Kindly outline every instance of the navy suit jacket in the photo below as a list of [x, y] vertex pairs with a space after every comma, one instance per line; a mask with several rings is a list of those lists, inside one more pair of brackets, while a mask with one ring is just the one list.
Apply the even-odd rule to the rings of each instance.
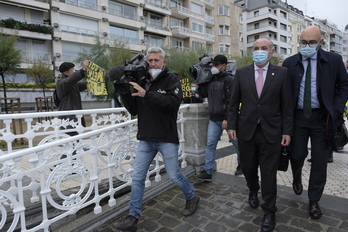
[[[334, 133], [337, 128], [337, 115], [343, 113], [348, 97], [348, 77], [342, 58], [339, 54], [325, 51], [319, 48], [317, 58], [317, 91], [319, 103], [322, 110], [328, 117], [327, 131], [329, 131], [327, 135], [331, 143], [331, 147], [336, 151], [336, 147], [333, 142], [333, 137]], [[302, 55], [299, 53], [288, 58], [283, 62], [283, 66], [288, 68], [291, 78], [291, 82], [293, 94], [294, 108], [296, 110], [299, 95], [301, 79], [305, 76], [302, 61]]]
[[232, 91], [228, 114], [228, 129], [236, 130], [237, 136], [240, 139], [248, 141], [248, 140], [252, 139], [259, 120], [264, 135], [268, 142], [273, 143], [280, 143], [281, 139], [281, 135], [292, 135], [293, 123], [293, 106], [290, 82], [290, 78], [287, 74], [287, 69], [282, 67], [276, 66], [270, 63], [268, 69], [265, 82], [259, 99], [256, 88], [254, 64], [242, 67], [236, 70], [235, 81]]

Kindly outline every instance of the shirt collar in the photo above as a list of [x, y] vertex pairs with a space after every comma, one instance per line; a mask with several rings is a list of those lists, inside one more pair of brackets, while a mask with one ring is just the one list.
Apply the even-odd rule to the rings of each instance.
[[[269, 65], [269, 60], [266, 65], [263, 67], [261, 68], [266, 72], [267, 72]], [[254, 70], [257, 71], [257, 69], [261, 69], [254, 63]]]
[[[316, 60], [318, 55], [318, 51], [311, 57], [309, 58], [312, 60]], [[306, 58], [302, 56], [302, 61], [307, 61], [308, 58]]]

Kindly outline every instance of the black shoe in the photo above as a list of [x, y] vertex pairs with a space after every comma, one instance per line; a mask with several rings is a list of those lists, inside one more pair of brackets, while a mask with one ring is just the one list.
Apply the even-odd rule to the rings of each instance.
[[328, 159], [328, 163], [333, 163], [333, 151], [330, 151], [330, 153]]
[[310, 201], [309, 204], [309, 213], [311, 218], [314, 219], [319, 219], [322, 215], [323, 214], [321, 209], [318, 203], [318, 201]]
[[243, 174], [242, 169], [240, 164], [239, 164], [236, 169], [236, 170], [234, 174], [238, 176], [238, 175], [242, 175]]
[[191, 200], [186, 200], [186, 204], [185, 208], [182, 213], [184, 216], [188, 216], [192, 215], [196, 212], [199, 201], [200, 201], [200, 197], [196, 194], [195, 195]]
[[261, 232], [270, 232], [274, 230], [275, 228], [275, 214], [273, 213], [268, 213], [264, 214], [264, 215], [261, 227]]
[[137, 230], [137, 225], [138, 219], [135, 217], [131, 215], [129, 215], [125, 217], [118, 222], [114, 223], [113, 227], [119, 230], [124, 231], [132, 231], [132, 232]]
[[207, 171], [203, 170], [205, 171], [203, 171], [198, 174], [194, 176], [194, 178], [202, 181], [212, 181], [212, 174], [208, 174]]
[[293, 189], [296, 195], [301, 195], [303, 190], [303, 186], [301, 180], [301, 179], [297, 180], [293, 180], [293, 185], [292, 183]]
[[257, 194], [259, 193], [250, 191], [249, 196], [248, 202], [249, 202], [250, 207], [254, 208], [255, 209], [259, 207], [259, 200]]

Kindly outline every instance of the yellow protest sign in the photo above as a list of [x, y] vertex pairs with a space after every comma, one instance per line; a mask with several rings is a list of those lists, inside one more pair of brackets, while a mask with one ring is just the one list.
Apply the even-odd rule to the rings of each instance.
[[189, 97], [191, 96], [190, 91], [191, 85], [190, 87], [190, 82], [188, 78], [185, 78], [180, 80], [181, 82], [183, 94], [183, 97]]
[[107, 95], [106, 87], [105, 82], [105, 69], [104, 71], [101, 67], [94, 63], [90, 61], [89, 65], [86, 71], [87, 83], [87, 92], [93, 95]]

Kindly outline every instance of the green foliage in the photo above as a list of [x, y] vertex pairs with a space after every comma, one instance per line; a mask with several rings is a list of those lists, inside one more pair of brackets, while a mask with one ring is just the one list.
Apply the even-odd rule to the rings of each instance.
[[21, 22], [11, 18], [7, 18], [9, 19], [4, 19], [0, 20], [0, 27], [8, 28], [13, 29], [20, 30], [24, 30], [41, 33], [46, 34], [51, 34], [53, 33], [53, 29], [50, 27], [44, 25], [36, 24], [29, 24], [25, 22]]
[[170, 71], [175, 73], [178, 74], [179, 78], [182, 79], [188, 78], [190, 80], [192, 79], [189, 73], [189, 70], [192, 65], [199, 63], [199, 57], [203, 55], [205, 52], [204, 50], [196, 51], [192, 49], [188, 50], [181, 50], [173, 48], [174, 49], [166, 49], [167, 55], [167, 59], [166, 57], [167, 62], [166, 66], [170, 69]]
[[111, 50], [110, 57], [112, 66], [119, 65], [125, 65], [125, 61], [127, 61], [131, 59], [132, 57], [132, 55], [130, 51], [127, 47], [127, 44], [123, 43], [119, 41], [114, 41], [114, 46], [111, 48], [109, 49]]
[[31, 68], [26, 69], [26, 72], [28, 76], [32, 78], [39, 87], [42, 88], [44, 97], [45, 97], [45, 89], [49, 88], [46, 86], [51, 83], [54, 83], [55, 77], [52, 75], [54, 74], [49, 65], [40, 60], [38, 63], [33, 64]]
[[[31, 83], [19, 83], [7, 82], [6, 85], [7, 88], [41, 88], [40, 85]], [[55, 83], [51, 83], [46, 85], [46, 88], [55, 88], [56, 84]], [[0, 83], [0, 87], [3, 87], [3, 83]]]

